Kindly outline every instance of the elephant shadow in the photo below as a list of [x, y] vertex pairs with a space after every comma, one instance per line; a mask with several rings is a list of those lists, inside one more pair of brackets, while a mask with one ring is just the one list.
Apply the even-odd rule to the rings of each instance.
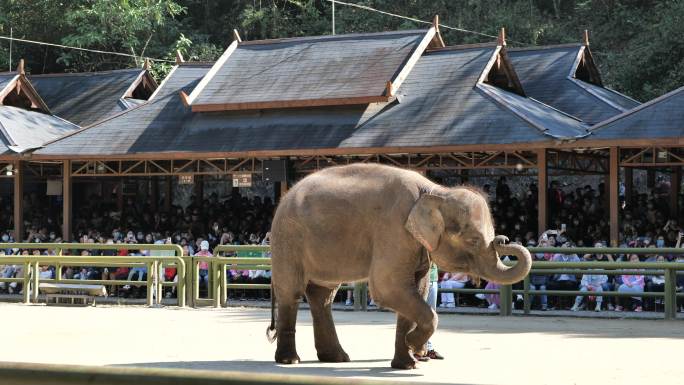
[[[110, 365], [118, 367], [133, 367], [167, 369], [182, 369], [216, 371], [227, 371], [248, 373], [277, 374], [332, 377], [394, 378], [410, 378], [423, 377], [422, 374], [404, 370], [390, 368], [388, 359], [369, 359], [367, 360], [355, 360], [351, 363], [331, 364], [321, 364], [318, 360], [303, 361], [297, 365], [282, 365], [276, 364], [272, 361], [244, 360], [222, 361], [188, 361], [135, 363]], [[362, 365], [365, 364], [386, 363], [386, 367], [370, 366]]]

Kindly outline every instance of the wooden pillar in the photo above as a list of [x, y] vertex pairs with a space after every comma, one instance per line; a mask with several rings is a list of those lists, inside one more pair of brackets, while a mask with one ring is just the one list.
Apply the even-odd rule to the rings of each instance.
[[625, 200], [627, 204], [631, 204], [632, 199], [633, 195], [633, 169], [630, 167], [625, 167], [624, 169], [624, 173], [625, 181], [624, 179], [625, 189]]
[[152, 176], [151, 183], [151, 191], [150, 195], [151, 205], [152, 210], [156, 212], [158, 211], [159, 193], [159, 188], [158, 177], [156, 176]]
[[616, 147], [610, 147], [609, 170], [609, 182], [607, 188], [609, 195], [609, 208], [610, 238], [611, 246], [616, 247], [618, 246], [619, 238], [619, 224], [618, 220], [619, 200], [618, 194], [619, 192], [619, 149]]
[[547, 222], [548, 194], [547, 190], [548, 186], [547, 149], [537, 150], [537, 162], [538, 184], [538, 231], [539, 235], [546, 230], [548, 225]]
[[166, 183], [165, 188], [166, 188], [164, 205], [165, 206], [165, 210], [168, 214], [171, 210], [171, 208], [173, 196], [172, 181], [172, 177], [167, 175], [166, 179]]
[[22, 161], [16, 161], [13, 166], [14, 178], [13, 176], [14, 184], [14, 201], [13, 210], [14, 232], [14, 238], [16, 242], [21, 242], [24, 240], [23, 217], [23, 175], [24, 173]]
[[71, 160], [65, 160], [63, 164], [63, 222], [62, 237], [65, 242], [71, 241], [72, 229], [72, 187], [71, 164]]
[[670, 191], [670, 204], [671, 212], [670, 216], [671, 218], [679, 220], [678, 215], [679, 211], [678, 202], [678, 198], [680, 191], [681, 180], [681, 176], [682, 166], [674, 166], [672, 170], [671, 178], [670, 183], [671, 186]]

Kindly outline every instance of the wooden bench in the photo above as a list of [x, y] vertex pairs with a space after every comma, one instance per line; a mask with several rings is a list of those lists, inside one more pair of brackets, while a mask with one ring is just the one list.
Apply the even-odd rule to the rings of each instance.
[[87, 306], [90, 302], [94, 307], [96, 297], [107, 297], [107, 292], [104, 285], [80, 284], [41, 283], [39, 285], [39, 292], [45, 294], [46, 298], [46, 304], [78, 305], [83, 306]]

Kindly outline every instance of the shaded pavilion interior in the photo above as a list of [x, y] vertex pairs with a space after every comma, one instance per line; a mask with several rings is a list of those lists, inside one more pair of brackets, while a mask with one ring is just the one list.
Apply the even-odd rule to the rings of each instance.
[[[325, 167], [358, 162], [375, 162], [413, 169], [428, 174], [446, 172], [466, 176], [470, 170], [497, 170], [500, 175], [535, 175], [538, 182], [538, 229], [546, 229], [549, 217], [546, 191], [551, 177], [572, 174], [601, 175], [607, 187], [611, 243], [618, 244], [619, 182], [621, 168], [627, 196], [632, 193], [632, 169], [668, 172], [674, 187], [670, 204], [675, 214], [684, 159], [684, 109], [681, 89], [644, 104], [604, 87], [586, 36], [582, 44], [508, 49], [503, 34], [496, 43], [446, 47], [435, 25], [425, 30], [343, 35], [244, 42], [238, 36], [215, 63], [183, 62], [182, 56], [159, 87], [138, 70], [134, 81], [124, 80], [127, 97], [102, 98], [107, 115], [57, 137], [45, 137], [41, 148], [3, 155], [4, 178], [13, 178], [15, 233], [22, 234], [22, 188], [25, 178], [60, 179], [63, 189], [62, 222], [64, 239], [71, 239], [73, 194], [79, 182], [118, 184], [116, 200], [122, 203], [124, 179], [149, 178], [154, 205], [163, 193], [165, 210], [171, 206], [174, 179], [193, 176], [197, 196], [202, 196], [202, 177], [228, 178], [238, 173], [260, 178], [265, 160], [286, 160], [294, 177], [279, 183], [280, 194], [299, 177]], [[100, 90], [123, 89], [103, 81]], [[88, 117], [88, 112], [71, 111], [75, 116]]]

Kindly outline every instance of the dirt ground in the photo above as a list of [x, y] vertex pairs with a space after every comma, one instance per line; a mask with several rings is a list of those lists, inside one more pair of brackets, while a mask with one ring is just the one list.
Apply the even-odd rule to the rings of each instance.
[[446, 360], [421, 363], [419, 369], [407, 371], [393, 370], [388, 366], [393, 353], [394, 314], [386, 312], [334, 312], [341, 343], [352, 359], [351, 363], [321, 364], [316, 359], [310, 313], [300, 310], [297, 332], [298, 352], [304, 363], [291, 366], [275, 365], [272, 360], [275, 349], [264, 337], [271, 313], [266, 309], [244, 308], [209, 309], [147, 308], [138, 306], [69, 308], [0, 303], [1, 328], [2, 332], [0, 361], [196, 369], [202, 370], [282, 373], [382, 380], [463, 384], [682, 384], [684, 368], [681, 364], [684, 329], [683, 321], [565, 318], [522, 316], [507, 317], [454, 314], [441, 315], [439, 328], [433, 339], [438, 351], [446, 356]]

